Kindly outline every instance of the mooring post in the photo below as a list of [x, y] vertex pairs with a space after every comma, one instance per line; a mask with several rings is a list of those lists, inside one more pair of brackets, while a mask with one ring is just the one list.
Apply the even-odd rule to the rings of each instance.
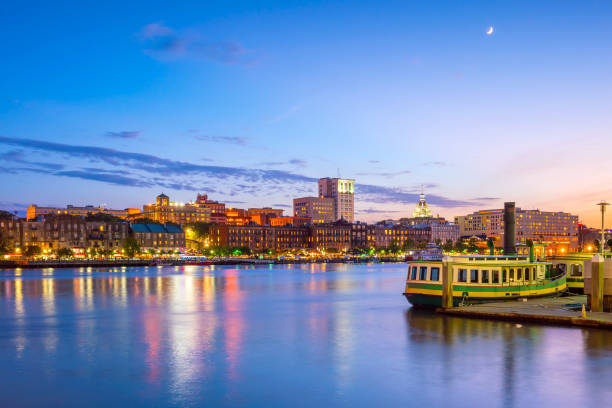
[[595, 255], [592, 260], [592, 276], [591, 307], [591, 311], [596, 312], [603, 312], [604, 284], [604, 260], [603, 256], [599, 255]]
[[449, 258], [445, 256], [442, 261], [442, 308], [453, 308], [453, 276], [452, 269]]

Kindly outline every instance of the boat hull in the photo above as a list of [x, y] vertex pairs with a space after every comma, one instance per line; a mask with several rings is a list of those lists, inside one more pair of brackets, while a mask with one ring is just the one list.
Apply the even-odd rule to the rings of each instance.
[[[566, 276], [555, 279], [528, 285], [504, 286], [482, 285], [469, 285], [453, 284], [453, 305], [456, 306], [465, 300], [471, 302], [495, 302], [507, 300], [512, 300], [520, 298], [533, 298], [547, 296], [552, 296], [565, 291], [567, 288]], [[409, 281], [406, 286], [405, 297], [414, 307], [441, 307], [442, 303], [442, 285], [434, 283], [416, 282]]]

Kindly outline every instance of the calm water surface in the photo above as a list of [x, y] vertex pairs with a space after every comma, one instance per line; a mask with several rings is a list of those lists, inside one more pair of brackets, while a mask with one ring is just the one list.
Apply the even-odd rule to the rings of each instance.
[[301, 265], [297, 266], [50, 269], [12, 271], [0, 270], [0, 407], [38, 406], [252, 406], [269, 407], [386, 406], [605, 407], [612, 404], [612, 332], [523, 325], [445, 317], [413, 311], [401, 295], [406, 266], [402, 264], [371, 265]]

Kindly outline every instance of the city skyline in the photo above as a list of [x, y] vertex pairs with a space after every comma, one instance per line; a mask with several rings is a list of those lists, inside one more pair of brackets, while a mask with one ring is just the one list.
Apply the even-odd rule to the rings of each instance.
[[24, 212], [28, 205], [105, 204], [113, 209], [140, 206], [162, 191], [185, 203], [200, 192], [236, 207], [280, 207], [290, 214], [293, 197], [316, 196], [316, 181], [321, 177], [355, 178], [355, 219], [368, 222], [411, 215], [423, 184], [432, 211], [449, 219], [475, 211], [502, 207], [504, 201], [514, 201], [522, 208], [572, 212], [589, 226], [599, 226], [598, 200], [612, 198], [606, 166], [610, 107], [610, 55], [606, 53], [611, 5], [594, 2], [492, 5], [484, 2], [426, 4], [384, 3], [269, 3], [255, 9], [246, 4], [192, 4], [190, 8], [169, 10], [162, 4], [110, 3], [97, 11], [85, 6], [40, 4], [38, 14], [12, 4], [1, 19], [7, 61], [0, 68], [0, 170], [4, 183], [0, 208]]

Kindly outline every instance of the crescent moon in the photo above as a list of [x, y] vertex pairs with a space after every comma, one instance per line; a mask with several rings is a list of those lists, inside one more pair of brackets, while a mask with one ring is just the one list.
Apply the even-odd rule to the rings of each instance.
[[493, 33], [494, 29], [491, 25], [486, 33], [487, 35], [491, 35]]

